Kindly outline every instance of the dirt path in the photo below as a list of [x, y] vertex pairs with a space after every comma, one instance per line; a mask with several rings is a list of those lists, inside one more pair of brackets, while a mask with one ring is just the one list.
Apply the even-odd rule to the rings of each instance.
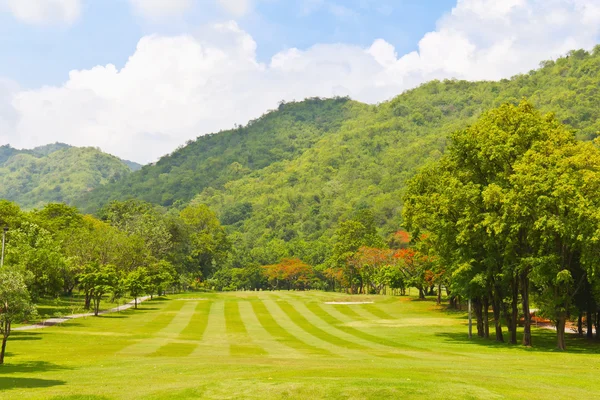
[[[11, 330], [15, 331], [21, 331], [28, 330], [41, 329], [56, 325], [73, 319], [88, 317], [94, 316], [94, 313], [84, 313], [80, 314], [75, 314], [64, 317], [56, 318], [52, 318], [44, 320], [36, 324], [18, 327]], [[130, 301], [130, 302], [120, 306], [99, 312], [99, 314], [106, 314], [120, 311], [128, 309], [135, 306], [135, 300]], [[145, 296], [137, 299], [137, 303], [139, 304], [146, 300], [150, 299], [150, 296]]]

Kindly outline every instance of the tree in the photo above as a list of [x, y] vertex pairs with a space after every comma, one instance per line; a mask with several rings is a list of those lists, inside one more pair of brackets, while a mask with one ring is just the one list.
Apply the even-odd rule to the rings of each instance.
[[[453, 134], [448, 152], [436, 164], [425, 169], [410, 182], [405, 201], [404, 217], [408, 227], [414, 230], [425, 229], [431, 232], [435, 250], [442, 264], [448, 267], [453, 278], [452, 287], [461, 294], [475, 299], [475, 305], [484, 304], [487, 313], [487, 301], [491, 301], [496, 329], [496, 340], [503, 341], [501, 318], [502, 314], [509, 328], [511, 343], [517, 343], [518, 303], [520, 294], [525, 323], [524, 345], [531, 345], [529, 300], [532, 259], [551, 250], [536, 238], [536, 202], [552, 198], [552, 185], [546, 187], [551, 191], [533, 193], [529, 184], [519, 186], [516, 180], [527, 165], [536, 165], [535, 153], [540, 166], [552, 166], [556, 162], [547, 158], [547, 148], [564, 149], [575, 144], [575, 136], [551, 115], [542, 115], [524, 100], [518, 106], [507, 104], [486, 113], [474, 124]], [[561, 210], [561, 204], [554, 202], [550, 208], [540, 207], [539, 211], [548, 211], [541, 223]], [[549, 169], [537, 168], [542, 172], [534, 177], [531, 184], [550, 178]], [[561, 285], [569, 280], [560, 278]], [[548, 245], [553, 240], [546, 237]]]
[[180, 215], [188, 229], [190, 245], [188, 261], [191, 269], [206, 279], [212, 275], [216, 269], [222, 266], [228, 255], [231, 246], [226, 234], [214, 212], [212, 212], [205, 204], [192, 204], [181, 211]]
[[151, 297], [155, 294], [160, 296], [173, 281], [175, 276], [175, 271], [172, 265], [167, 261], [162, 260], [151, 264], [146, 273], [147, 275], [147, 292]]
[[575, 305], [576, 296], [586, 290], [597, 275], [600, 256], [597, 251], [600, 229], [600, 215], [597, 210], [600, 206], [600, 150], [591, 143], [579, 143], [572, 140], [564, 142], [548, 141], [531, 150], [515, 168], [516, 172], [512, 179], [514, 188], [507, 197], [515, 209], [519, 210], [519, 217], [528, 223], [527, 242], [534, 251], [520, 263], [530, 271], [529, 276], [538, 289], [538, 300], [544, 313], [555, 321], [557, 332], [557, 347], [562, 350], [566, 348], [564, 335], [565, 325]]
[[50, 232], [34, 223], [24, 221], [19, 228], [8, 233], [10, 246], [7, 246], [6, 257], [7, 263], [31, 274], [31, 280], [28, 284], [32, 295], [36, 299], [43, 295], [56, 296], [63, 290], [65, 281], [65, 272], [68, 268], [68, 263], [61, 250], [60, 246], [52, 236]]
[[314, 269], [299, 259], [295, 258], [288, 258], [282, 260], [280, 263], [263, 267], [264, 274], [273, 289], [280, 289], [280, 284], [284, 284], [288, 290], [295, 289], [302, 290], [309, 289], [314, 279]]
[[362, 293], [364, 284], [358, 272], [354, 263], [350, 262], [352, 258], [361, 247], [373, 247], [380, 248], [384, 246], [384, 242], [377, 233], [372, 214], [369, 210], [361, 210], [353, 219], [342, 222], [336, 232], [336, 238], [333, 247], [330, 262], [332, 267], [342, 269], [345, 283], [352, 293]]
[[106, 294], [111, 292], [118, 283], [118, 278], [115, 267], [111, 265], [101, 265], [97, 263], [93, 263], [88, 265], [87, 265], [80, 279], [82, 285], [85, 289], [87, 294], [92, 301], [94, 309], [94, 315], [97, 316], [99, 315], [100, 304], [102, 297]]
[[159, 259], [166, 256], [173, 246], [172, 236], [167, 219], [156, 207], [149, 203], [137, 200], [130, 200], [122, 202], [113, 201], [99, 212], [103, 220], [108, 222], [122, 231], [142, 239], [145, 246], [150, 254], [154, 257]]
[[31, 303], [31, 299], [23, 277], [20, 273], [13, 270], [5, 268], [0, 273], [0, 332], [3, 336], [2, 345], [0, 352], [0, 364], [4, 363], [7, 341], [10, 335], [13, 322], [20, 322], [28, 319], [35, 315], [36, 311], [35, 306]]
[[138, 301], [138, 297], [145, 293], [147, 289], [148, 283], [148, 277], [147, 270], [142, 267], [134, 270], [129, 273], [124, 280], [124, 286], [127, 291], [134, 299], [135, 309], [137, 309]]

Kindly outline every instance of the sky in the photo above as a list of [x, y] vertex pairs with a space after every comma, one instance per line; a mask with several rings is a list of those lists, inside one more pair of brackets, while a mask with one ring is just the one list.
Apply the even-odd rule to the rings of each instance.
[[380, 103], [432, 79], [498, 80], [537, 68], [541, 60], [554, 59], [573, 49], [591, 49], [600, 40], [600, 0], [133, 0], [0, 0], [0, 143], [26, 149], [58, 141], [78, 146], [93, 146], [120, 157], [143, 163], [152, 162], [199, 136], [243, 124], [276, 107], [281, 100], [290, 101], [313, 97], [347, 96], [368, 103]]

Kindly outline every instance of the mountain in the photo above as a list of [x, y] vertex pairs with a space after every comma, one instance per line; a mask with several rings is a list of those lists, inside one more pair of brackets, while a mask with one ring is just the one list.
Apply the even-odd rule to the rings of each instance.
[[274, 163], [298, 157], [329, 133], [337, 131], [343, 122], [349, 119], [360, 109], [366, 109], [370, 107], [344, 98], [326, 100], [309, 99], [299, 103], [282, 103], [277, 110], [269, 113], [243, 127], [203, 136], [170, 154], [115, 183], [95, 190], [79, 199], [76, 204], [86, 211], [94, 211], [111, 200], [121, 200], [133, 197], [169, 207], [174, 203], [188, 201], [207, 187], [221, 188], [228, 182], [244, 177], [254, 171], [260, 170]]
[[275, 262], [283, 256], [298, 256], [314, 264], [321, 262], [326, 256], [338, 222], [364, 209], [370, 209], [381, 234], [386, 235], [400, 227], [401, 200], [405, 183], [419, 167], [439, 157], [444, 151], [448, 134], [474, 121], [483, 111], [507, 102], [517, 103], [525, 97], [544, 112], [555, 112], [559, 119], [574, 128], [581, 139], [590, 140], [600, 131], [600, 45], [590, 53], [578, 49], [556, 60], [542, 62], [539, 69], [497, 82], [472, 82], [452, 80], [430, 82], [382, 104], [368, 105], [344, 98], [324, 100], [310, 99], [301, 102], [285, 103], [246, 126], [201, 137], [158, 161], [113, 183], [98, 187], [77, 199], [76, 204], [88, 211], [96, 210], [110, 200], [135, 197], [165, 206], [179, 206], [189, 201], [207, 204], [215, 210], [230, 233], [234, 246], [234, 264]]
[[119, 180], [131, 173], [131, 168], [123, 161], [111, 155], [102, 152], [98, 149], [89, 147], [85, 148], [73, 147], [63, 143], [55, 143], [28, 150], [17, 150], [8, 145], [0, 146], [0, 198], [11, 200], [26, 208], [38, 207], [48, 202], [62, 202], [71, 203], [85, 192], [102, 185]]

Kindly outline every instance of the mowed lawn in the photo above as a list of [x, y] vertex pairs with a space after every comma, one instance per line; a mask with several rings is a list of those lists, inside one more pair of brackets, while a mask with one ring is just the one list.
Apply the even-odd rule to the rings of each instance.
[[[238, 292], [221, 294], [196, 293], [157, 299], [144, 303], [140, 309], [77, 320], [42, 330], [15, 333], [10, 339], [6, 364], [0, 367], [0, 397], [8, 399], [98, 399], [293, 398], [304, 399], [319, 398], [346, 399], [424, 398], [431, 399], [478, 398], [486, 399], [505, 398], [551, 399], [596, 398], [600, 392], [600, 345], [571, 335], [568, 340], [569, 351], [562, 353], [554, 351], [554, 332], [538, 329], [534, 333], [535, 348], [528, 349], [478, 339], [466, 340], [466, 313], [448, 311], [431, 301], [419, 301], [412, 298], [377, 296], [356, 296], [319, 292]], [[374, 304], [348, 305], [328, 305], [327, 301], [374, 301]]]

